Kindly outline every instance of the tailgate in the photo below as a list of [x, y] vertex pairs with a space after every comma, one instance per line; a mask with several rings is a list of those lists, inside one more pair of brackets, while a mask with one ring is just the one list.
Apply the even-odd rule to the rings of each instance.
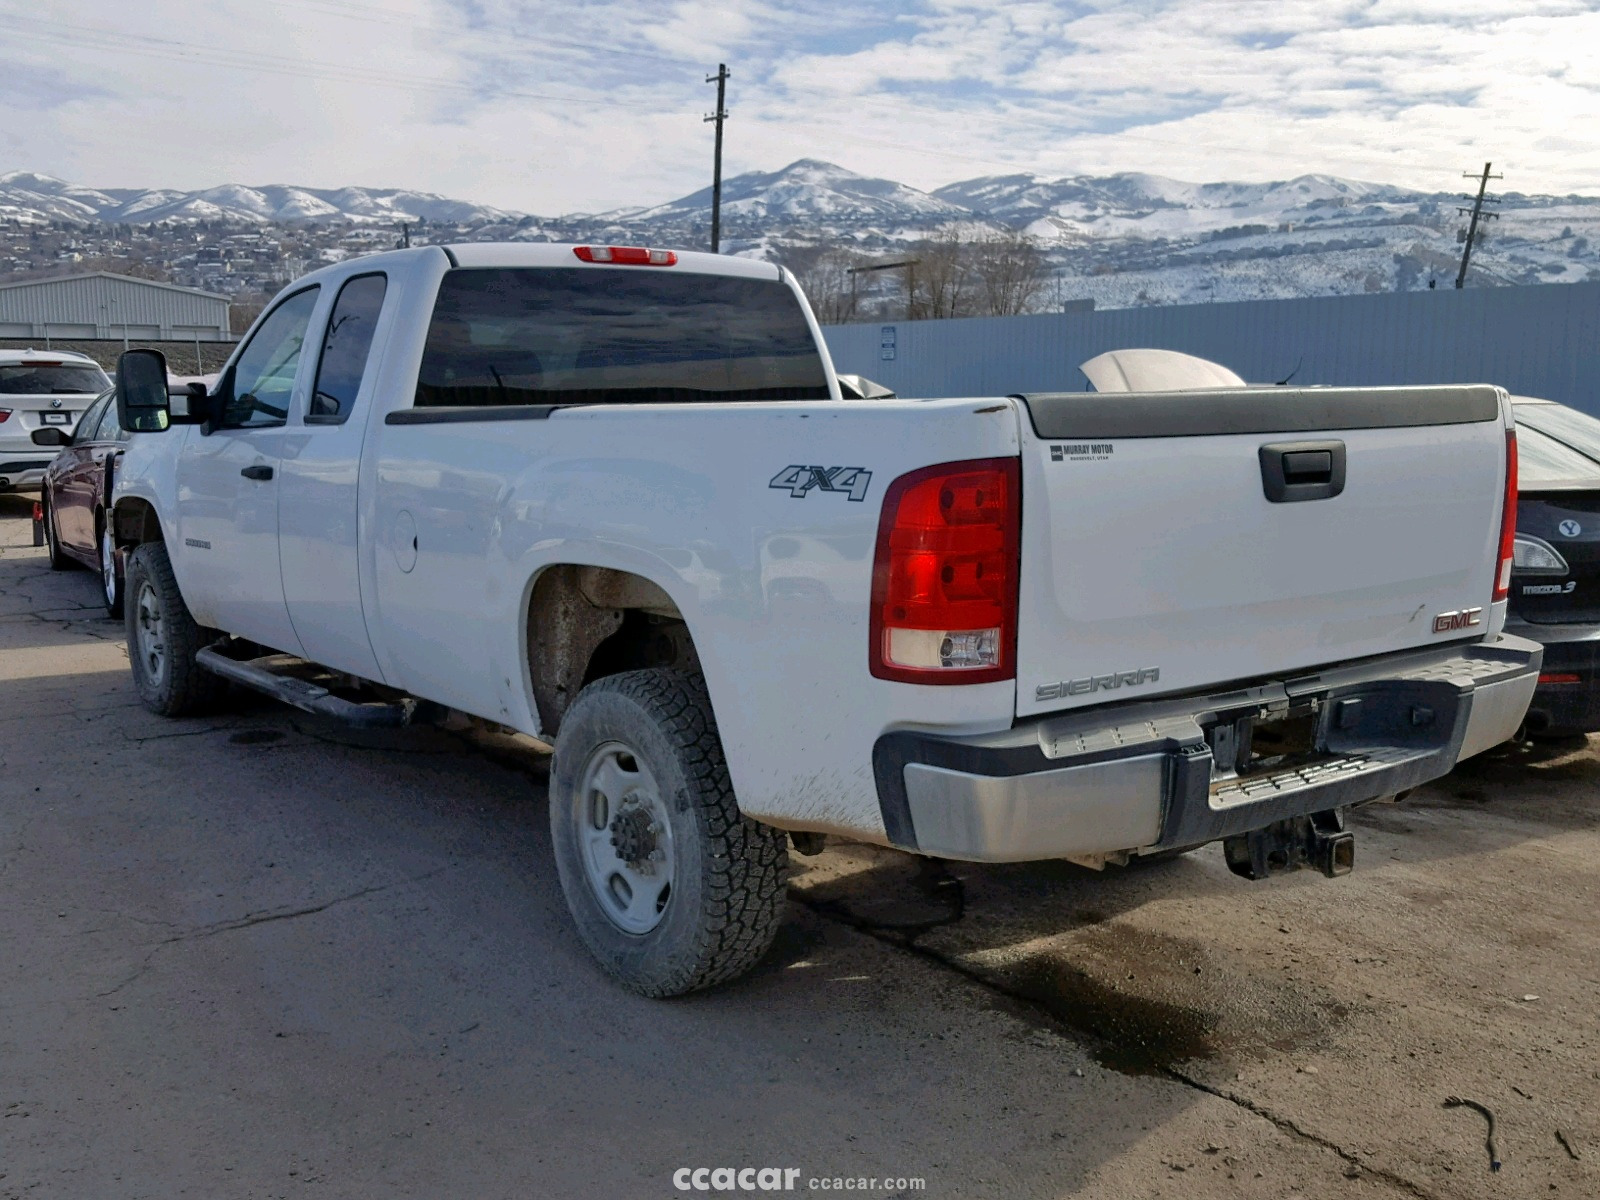
[[[1262, 389], [1140, 394], [1067, 394], [1024, 397], [1022, 530], [1017, 667], [1019, 716], [1141, 698], [1304, 669], [1489, 632], [1506, 460], [1503, 392], [1486, 385], [1424, 388]], [[1477, 625], [1435, 633], [1436, 615], [1481, 608]]]

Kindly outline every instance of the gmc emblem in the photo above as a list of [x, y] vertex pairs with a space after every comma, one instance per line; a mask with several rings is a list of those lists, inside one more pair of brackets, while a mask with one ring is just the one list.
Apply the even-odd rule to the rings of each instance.
[[1479, 626], [1482, 611], [1481, 607], [1441, 613], [1434, 617], [1432, 629], [1435, 634], [1458, 631]]

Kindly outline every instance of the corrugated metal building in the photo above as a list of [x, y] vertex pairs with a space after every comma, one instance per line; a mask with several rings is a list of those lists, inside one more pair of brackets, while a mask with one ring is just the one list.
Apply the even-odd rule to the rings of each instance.
[[827, 326], [823, 331], [838, 370], [867, 376], [908, 397], [980, 396], [1032, 391], [1082, 390], [1087, 384], [1077, 365], [1107, 350], [1148, 346], [1183, 351], [1222, 363], [1252, 382], [1273, 383], [1292, 375], [1295, 384], [1368, 385], [1489, 382], [1518, 394], [1552, 399], [1600, 416], [1600, 282], [1257, 301], [1010, 317]]
[[0, 338], [31, 339], [43, 344], [47, 339], [81, 339], [157, 341], [231, 341], [228, 297], [147, 280], [102, 272], [0, 284]]

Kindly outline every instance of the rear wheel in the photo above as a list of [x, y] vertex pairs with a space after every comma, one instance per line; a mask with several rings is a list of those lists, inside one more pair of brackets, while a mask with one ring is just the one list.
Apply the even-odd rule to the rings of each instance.
[[57, 533], [54, 508], [47, 493], [42, 498], [44, 528], [49, 565], [52, 570], [65, 571], [77, 565], [74, 560], [65, 555], [61, 547]]
[[114, 541], [109, 523], [103, 513], [96, 522], [99, 528], [99, 567], [101, 576], [103, 600], [109, 617], [120, 620], [124, 614], [124, 584], [117, 564]]
[[222, 636], [219, 631], [200, 626], [191, 615], [180, 593], [164, 543], [152, 542], [139, 545], [129, 557], [126, 584], [128, 600], [125, 606], [127, 645], [135, 688], [145, 706], [157, 714], [173, 717], [198, 714], [216, 706], [226, 690], [225, 681], [200, 667], [195, 660], [199, 650]]
[[781, 922], [786, 893], [787, 841], [783, 832], [739, 815], [704, 685], [697, 676], [678, 670], [651, 669], [610, 676], [586, 686], [562, 720], [550, 782], [550, 815], [554, 850], [560, 881], [580, 936], [602, 967], [628, 989], [654, 998], [677, 995], [729, 980], [749, 970], [768, 949]]

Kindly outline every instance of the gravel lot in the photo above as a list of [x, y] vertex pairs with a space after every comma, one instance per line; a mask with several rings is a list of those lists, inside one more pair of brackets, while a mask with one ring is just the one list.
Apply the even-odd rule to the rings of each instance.
[[[359, 735], [248, 697], [213, 719], [163, 722], [135, 703], [119, 626], [104, 619], [89, 572], [52, 573], [30, 542], [25, 500], [0, 495], [0, 963], [0, 1197], [670, 1197], [677, 1168], [794, 1168], [799, 1193], [842, 1179], [878, 1179], [877, 1194], [941, 1197], [1593, 1197], [1600, 1194], [1600, 742], [1489, 754], [1405, 802], [1360, 813], [1356, 874], [1333, 882], [1306, 873], [1257, 885], [1234, 880], [1213, 848], [1169, 864], [1097, 874], [1063, 864], [979, 868], [843, 844], [797, 864], [784, 936], [751, 980], [668, 1004], [638, 1000], [607, 985], [571, 934], [548, 852], [542, 757], [511, 742], [415, 730]], [[1494, 1110], [1503, 1171], [1490, 1174], [1480, 1114], [1441, 1103], [1455, 1094]]]

